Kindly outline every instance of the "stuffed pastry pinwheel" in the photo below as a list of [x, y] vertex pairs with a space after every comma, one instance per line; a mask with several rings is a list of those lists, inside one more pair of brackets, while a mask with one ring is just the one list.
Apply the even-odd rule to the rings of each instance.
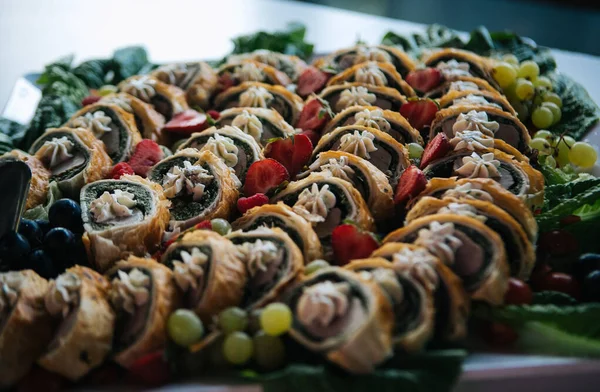
[[85, 232], [82, 239], [85, 246], [91, 263], [98, 271], [106, 271], [117, 261], [132, 255], [143, 256], [156, 250], [161, 241], [170, 216], [169, 211], [170, 202], [166, 199], [161, 186], [138, 176], [130, 175], [124, 175], [118, 180], [107, 180], [97, 181], [84, 187], [81, 191], [80, 199]]
[[486, 91], [494, 93], [499, 93], [501, 90], [494, 87], [484, 79], [476, 77], [470, 76], [454, 76], [449, 80], [445, 80], [437, 87], [436, 87], [424, 94], [425, 97], [433, 99], [438, 99], [450, 92], [455, 91]]
[[211, 96], [216, 89], [218, 81], [216, 73], [208, 63], [202, 62], [193, 62], [189, 63], [173, 63], [164, 65], [159, 67], [150, 74], [160, 81], [167, 84], [176, 86], [186, 92], [186, 96], [188, 103], [192, 106], [197, 105], [204, 109], [208, 109]]
[[[431, 278], [430, 267], [434, 269], [437, 276], [437, 282], [434, 295], [435, 317], [435, 336], [447, 341], [457, 341], [463, 339], [467, 334], [467, 324], [470, 308], [470, 300], [463, 287], [461, 279], [437, 258], [423, 247], [411, 244], [391, 242], [383, 245], [372, 253], [371, 257], [380, 257], [389, 261], [397, 268], [403, 271], [407, 270], [418, 277]], [[423, 262], [427, 265], [423, 272], [413, 266]]]
[[226, 109], [237, 107], [244, 107], [267, 108], [277, 111], [284, 119], [288, 124], [295, 124], [298, 119], [303, 107], [303, 100], [297, 95], [291, 92], [284, 87], [279, 85], [270, 85], [258, 82], [244, 82], [239, 85], [228, 89], [216, 96], [214, 104], [216, 110], [222, 111]]
[[503, 303], [504, 295], [508, 287], [509, 268], [502, 238], [478, 219], [471, 217], [445, 213], [440, 213], [419, 218], [407, 225], [388, 234], [384, 239], [384, 243], [395, 242], [411, 243], [425, 247], [428, 251], [436, 256], [462, 279], [465, 289], [473, 299], [487, 302], [493, 305], [499, 305]]
[[505, 250], [512, 274], [523, 280], [528, 280], [535, 263], [535, 252], [534, 247], [523, 228], [512, 216], [493, 203], [488, 201], [463, 199], [458, 201], [451, 198], [439, 199], [425, 196], [412, 206], [406, 217], [407, 224], [423, 216], [444, 213], [462, 215], [476, 218], [500, 235], [504, 243]]
[[392, 307], [394, 322], [392, 337], [395, 346], [408, 353], [419, 351], [424, 347], [434, 334], [435, 319], [434, 298], [433, 294], [438, 284], [438, 278], [435, 268], [436, 258], [424, 250], [422, 255], [407, 254], [401, 262], [391, 263], [386, 259], [376, 257], [351, 261], [345, 268], [358, 273], [363, 278], [377, 283], [386, 295]]
[[66, 196], [77, 199], [80, 189], [85, 185], [104, 178], [112, 168], [112, 162], [105, 150], [102, 142], [94, 137], [93, 133], [84, 129], [59, 128], [48, 130], [32, 144], [29, 152], [44, 164], [51, 174], [50, 181], [56, 181], [60, 189]]
[[24, 377], [34, 363], [45, 350], [53, 336], [55, 324], [53, 319], [44, 307], [44, 299], [50, 287], [49, 282], [31, 270], [23, 270], [4, 273], [0, 274], [0, 388], [8, 388]]
[[449, 91], [438, 100], [440, 108], [443, 109], [457, 105], [464, 105], [462, 104], [473, 105], [492, 106], [498, 108], [515, 116], [518, 114], [505, 97], [499, 93], [490, 91], [472, 89], [474, 90], [461, 90], [463, 91], [453, 90]]
[[105, 274], [111, 283], [108, 297], [115, 310], [116, 318], [114, 337], [113, 360], [127, 369], [138, 359], [146, 355], [163, 349], [167, 341], [167, 321], [170, 314], [180, 306], [180, 296], [173, 277], [173, 273], [169, 268], [153, 259], [147, 259], [131, 256], [126, 260], [121, 261]]
[[334, 113], [338, 113], [352, 106], [375, 106], [385, 110], [398, 111], [403, 104], [407, 102], [406, 97], [401, 94], [398, 90], [388, 87], [381, 87], [355, 82], [338, 85], [329, 86], [322, 90], [319, 95], [321, 99], [326, 100]]
[[24, 162], [29, 168], [31, 172], [31, 177], [29, 189], [25, 206], [25, 210], [28, 210], [46, 202], [51, 173], [38, 158], [20, 150], [15, 149], [0, 156], [0, 160], [18, 160]]
[[350, 153], [339, 151], [323, 151], [317, 155], [316, 159], [311, 163], [306, 172], [300, 174], [297, 178], [302, 178], [308, 175], [312, 172], [329, 172], [334, 176], [349, 182], [356, 188], [367, 203], [374, 219], [378, 221], [390, 219], [394, 214], [393, 191], [388, 179], [384, 173], [368, 161]]
[[297, 278], [303, 269], [304, 259], [301, 251], [291, 238], [282, 230], [278, 228], [260, 227], [250, 231], [235, 231], [226, 236], [237, 248], [238, 258], [242, 260], [246, 268], [248, 276], [243, 303], [244, 308], [254, 309], [263, 307], [267, 304], [277, 299], [284, 289]]
[[396, 70], [392, 64], [383, 62], [368, 61], [353, 66], [332, 77], [327, 84], [328, 86], [337, 85], [354, 82], [383, 87], [389, 87], [397, 90], [407, 97], [417, 96], [414, 90], [408, 83], [404, 81], [402, 77]]
[[251, 164], [264, 158], [261, 147], [253, 137], [235, 126], [225, 126], [220, 128], [212, 127], [201, 132], [192, 134], [179, 148], [180, 151], [184, 149], [191, 148], [197, 149], [201, 151], [209, 151], [222, 160], [228, 168], [232, 168], [239, 180], [243, 182], [245, 178], [247, 170]]
[[257, 143], [263, 146], [267, 144], [270, 139], [277, 138], [283, 138], [291, 136], [296, 132], [294, 128], [284, 120], [282, 116], [276, 111], [272, 109], [258, 108], [246, 108], [233, 108], [227, 109], [220, 113], [220, 116], [215, 125], [218, 127], [223, 127], [229, 125], [239, 128], [245, 133], [253, 137]]
[[238, 250], [232, 242], [219, 234], [208, 230], [196, 230], [184, 234], [169, 246], [162, 257], [161, 262], [173, 270], [175, 282], [183, 294], [183, 306], [190, 308], [206, 323], [212, 322], [213, 317], [225, 308], [242, 305], [247, 279], [247, 273], [245, 264], [238, 256]]
[[54, 280], [50, 282], [50, 287], [45, 297], [45, 308], [60, 324], [44, 354], [38, 359], [38, 364], [49, 371], [62, 375], [72, 381], [78, 380], [93, 369], [101, 365], [110, 353], [112, 347], [115, 315], [108, 300], [108, 290], [110, 285], [106, 278], [88, 267], [76, 266], [68, 269]]
[[297, 56], [285, 54], [264, 49], [259, 49], [252, 52], [232, 55], [228, 56], [226, 63], [231, 63], [236, 64], [242, 61], [251, 60], [268, 65], [284, 73], [294, 82], [296, 81], [301, 73], [307, 66], [305, 62]]
[[222, 91], [226, 89], [244, 82], [259, 82], [271, 85], [279, 85], [286, 86], [292, 83], [291, 80], [287, 74], [270, 65], [253, 60], [243, 60], [237, 63], [229, 62], [222, 65], [217, 71], [218, 80], [219, 80], [218, 90]]
[[327, 359], [351, 373], [364, 374], [372, 372], [374, 368], [392, 355], [393, 314], [391, 305], [382, 289], [375, 283], [362, 278], [356, 273], [336, 267], [322, 269], [306, 278], [286, 293], [284, 300], [293, 312], [293, 321], [289, 334], [297, 342], [309, 350], [324, 355]]
[[128, 160], [132, 153], [136, 145], [142, 138], [136, 124], [134, 116], [117, 105], [101, 103], [95, 103], [84, 107], [73, 115], [66, 125], [73, 128], [82, 128], [87, 129], [93, 133], [95, 137], [103, 142], [105, 147], [106, 151], [114, 163]]
[[135, 75], [123, 81], [118, 85], [119, 91], [132, 95], [141, 100], [154, 106], [155, 110], [159, 113], [164, 116], [167, 121], [177, 114], [189, 109], [186, 99], [185, 92], [176, 86], [164, 83], [154, 77], [147, 75]]
[[241, 217], [232, 223], [233, 230], [238, 230], [249, 231], [261, 227], [276, 227], [282, 229], [293, 240], [303, 253], [304, 258], [307, 263], [313, 260], [323, 258], [323, 251], [321, 243], [311, 224], [290, 207], [281, 202], [274, 204], [267, 204], [253, 208], [248, 211]]
[[452, 48], [444, 48], [438, 50], [432, 51], [421, 59], [425, 66], [430, 67], [434, 67], [438, 69], [446, 80], [451, 80], [457, 76], [472, 76], [484, 79], [497, 88], [497, 83], [488, 71], [488, 59], [469, 51]]
[[408, 151], [404, 146], [388, 134], [373, 128], [354, 125], [339, 127], [329, 133], [323, 135], [313, 152], [314, 159], [319, 153], [330, 150], [346, 152], [367, 160], [385, 174], [389, 179], [390, 182], [394, 187], [401, 174], [410, 164]]
[[337, 114], [327, 125], [321, 134], [329, 133], [339, 127], [351, 125], [356, 125], [374, 128], [389, 134], [397, 141], [404, 144], [413, 143], [424, 144], [423, 139], [418, 131], [412, 127], [408, 121], [401, 115], [395, 111], [387, 110], [383, 110], [375, 106], [352, 106]]

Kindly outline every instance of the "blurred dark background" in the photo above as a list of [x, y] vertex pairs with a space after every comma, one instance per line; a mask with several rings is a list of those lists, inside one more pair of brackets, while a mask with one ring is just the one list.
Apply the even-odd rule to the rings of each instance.
[[324, 5], [381, 16], [428, 24], [439, 23], [458, 30], [469, 31], [480, 25], [484, 25], [491, 31], [508, 29], [533, 39], [539, 44], [561, 49], [600, 55], [600, 0], [424, 0], [299, 0], [304, 2]]

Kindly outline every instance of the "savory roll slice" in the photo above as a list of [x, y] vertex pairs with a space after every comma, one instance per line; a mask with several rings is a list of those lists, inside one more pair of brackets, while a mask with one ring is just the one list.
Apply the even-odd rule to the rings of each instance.
[[466, 105], [490, 106], [498, 108], [515, 116], [517, 115], [515, 110], [504, 96], [499, 93], [485, 90], [477, 90], [453, 90], [449, 91], [438, 100], [440, 108], [443, 109], [457, 105], [468, 104]]
[[494, 93], [501, 93], [500, 89], [494, 87], [484, 79], [478, 77], [474, 77], [469, 75], [470, 76], [453, 76], [451, 80], [446, 80], [437, 87], [427, 92], [424, 96], [433, 99], [438, 99], [452, 91], [488, 91]]
[[323, 135], [313, 152], [314, 159], [319, 153], [330, 150], [346, 152], [367, 160], [385, 174], [389, 179], [390, 183], [394, 186], [404, 169], [410, 165], [407, 149], [400, 143], [386, 133], [369, 127], [354, 125], [339, 127], [329, 133]]
[[327, 125], [321, 134], [329, 133], [339, 127], [351, 125], [363, 126], [376, 129], [389, 134], [397, 141], [403, 144], [413, 143], [424, 144], [423, 139], [418, 131], [412, 127], [408, 121], [401, 115], [395, 111], [387, 110], [383, 110], [375, 106], [351, 106], [337, 114]]
[[263, 307], [267, 304], [277, 299], [280, 295], [302, 272], [304, 264], [304, 259], [301, 251], [291, 238], [282, 230], [278, 228], [260, 227], [250, 231], [235, 231], [226, 236], [236, 247], [238, 251], [238, 258], [244, 263], [248, 276], [243, 303], [244, 308], [254, 309]]
[[173, 272], [167, 267], [152, 259], [131, 256], [126, 260], [120, 261], [110, 270], [105, 274], [112, 284], [109, 293], [109, 299], [116, 313], [116, 320], [114, 336], [113, 360], [125, 368], [131, 366], [135, 361], [143, 356], [163, 349], [167, 341], [167, 322], [169, 315], [179, 307], [179, 293], [173, 277]]
[[436, 256], [462, 279], [465, 289], [473, 299], [487, 302], [493, 305], [499, 305], [503, 303], [503, 298], [508, 286], [509, 269], [502, 239], [498, 234], [477, 219], [471, 217], [445, 213], [422, 217], [401, 228], [394, 231], [385, 237], [384, 243], [395, 242], [411, 243], [427, 248], [429, 252]]
[[31, 367], [47, 347], [54, 333], [55, 325], [54, 320], [44, 307], [44, 299], [50, 287], [50, 283], [31, 270], [4, 272], [0, 276], [0, 388], [9, 388], [26, 375]]
[[70, 380], [75, 381], [86, 375], [89, 371], [102, 364], [112, 349], [115, 315], [108, 300], [108, 290], [110, 285], [106, 278], [88, 267], [76, 266], [67, 270], [50, 283], [50, 288], [45, 297], [45, 306], [47, 311], [57, 319], [60, 324], [52, 340], [44, 353], [38, 360], [38, 364], [49, 371], [57, 373]]
[[[434, 289], [435, 326], [435, 336], [447, 341], [459, 341], [467, 336], [467, 323], [470, 307], [470, 300], [463, 287], [461, 279], [424, 247], [405, 243], [391, 242], [385, 244], [373, 252], [371, 257], [383, 258], [392, 263], [393, 267], [402, 271], [408, 271], [423, 283], [434, 280], [431, 270], [432, 267], [437, 277], [437, 283]], [[419, 264], [426, 264], [423, 268], [418, 267]]]
[[218, 81], [216, 73], [208, 63], [202, 62], [192, 62], [188, 63], [177, 63], [167, 64], [159, 67], [150, 74], [160, 81], [167, 84], [176, 86], [186, 92], [186, 97], [190, 106], [199, 106], [204, 109], [208, 109], [211, 96], [216, 89]]
[[329, 172], [334, 176], [349, 182], [356, 188], [367, 203], [375, 221], [390, 219], [394, 214], [393, 191], [388, 179], [384, 173], [368, 161], [350, 153], [339, 151], [324, 151], [318, 154], [314, 162], [310, 164], [307, 171], [299, 175], [298, 178], [302, 178], [308, 175], [312, 172]]
[[521, 225], [509, 214], [489, 201], [447, 198], [439, 199], [427, 196], [421, 198], [409, 211], [406, 217], [407, 224], [423, 216], [446, 213], [472, 217], [479, 220], [500, 235], [502, 239], [512, 275], [524, 280], [528, 280], [535, 263], [535, 252], [534, 247]]
[[212, 322], [213, 317], [226, 308], [240, 305], [243, 300], [247, 277], [246, 267], [244, 263], [238, 256], [238, 251], [236, 247], [231, 241], [212, 231], [206, 230], [195, 230], [185, 234], [170, 245], [162, 256], [161, 262], [172, 269], [175, 281], [183, 295], [183, 306], [190, 308], [206, 323]]
[[301, 73], [306, 67], [306, 63], [297, 56], [285, 54], [264, 49], [259, 49], [252, 52], [227, 56], [227, 63], [231, 63], [236, 64], [246, 60], [251, 60], [268, 65], [284, 73], [294, 82], [296, 81]]
[[393, 345], [408, 353], [419, 351], [424, 347], [434, 334], [434, 328], [435, 314], [433, 293], [438, 283], [438, 277], [434, 268], [435, 258], [425, 251], [420, 259], [416, 256], [407, 256], [400, 262], [392, 264], [386, 259], [376, 257], [351, 261], [345, 268], [358, 273], [362, 278], [377, 283], [386, 295], [392, 307], [394, 322], [392, 337]]
[[430, 67], [434, 67], [438, 69], [446, 80], [451, 80], [457, 76], [472, 76], [484, 79], [494, 86], [497, 86], [497, 83], [488, 71], [487, 59], [469, 51], [452, 48], [443, 48], [430, 53], [421, 59], [425, 66]]
[[93, 133], [95, 137], [103, 142], [105, 147], [106, 151], [114, 163], [128, 160], [136, 145], [142, 138], [138, 129], [133, 115], [118, 106], [113, 104], [96, 103], [84, 107], [73, 115], [66, 125], [73, 128], [82, 128], [87, 129]]
[[220, 116], [215, 125], [218, 127], [223, 127], [229, 125], [239, 128], [245, 133], [253, 137], [259, 145], [265, 146], [271, 138], [284, 138], [292, 135], [296, 132], [294, 128], [284, 120], [282, 116], [276, 111], [272, 109], [258, 108], [229, 108], [220, 113]]
[[112, 162], [105, 150], [102, 142], [96, 139], [92, 133], [84, 129], [59, 128], [50, 129], [33, 143], [29, 152], [44, 164], [51, 174], [50, 181], [56, 181], [60, 189], [66, 196], [77, 199], [80, 189], [85, 185], [104, 178], [112, 168]]
[[448, 138], [452, 138], [456, 132], [467, 130], [477, 130], [488, 136], [502, 140], [522, 152], [527, 152], [530, 150], [529, 145], [531, 139], [527, 129], [516, 116], [494, 107], [468, 104], [460, 104], [443, 109], [437, 112], [431, 127], [429, 135], [430, 141], [438, 132], [444, 132]]
[[383, 291], [376, 283], [364, 279], [354, 272], [335, 267], [322, 269], [306, 278], [286, 293], [284, 300], [293, 312], [292, 328], [289, 333], [294, 340], [311, 351], [322, 354], [330, 361], [352, 373], [365, 374], [372, 372], [376, 366], [383, 362], [392, 355], [393, 314], [391, 305]]
[[104, 180], [95, 182], [86, 186], [81, 190], [80, 201], [85, 232], [82, 239], [85, 246], [91, 263], [98, 271], [106, 271], [117, 261], [131, 255], [144, 256], [148, 253], [152, 253], [159, 245], [166, 227], [169, 221], [169, 202], [166, 198], [160, 185], [134, 175], [124, 175], [118, 180]]
[[454, 132], [454, 136], [449, 141], [451, 148], [449, 153], [458, 153], [464, 151], [480, 153], [480, 155], [494, 150], [498, 150], [511, 156], [517, 161], [529, 163], [529, 158], [512, 146], [500, 139], [495, 139], [491, 136], [489, 136], [478, 130], [470, 130], [467, 128], [460, 130], [457, 126], [457, 132]]
[[297, 95], [291, 92], [284, 87], [279, 85], [270, 85], [258, 82], [244, 82], [239, 85], [228, 89], [216, 96], [214, 104], [216, 110], [220, 111], [231, 108], [238, 107], [270, 108], [278, 112], [288, 124], [295, 124], [303, 107], [303, 100]]
[[135, 75], [119, 83], [118, 87], [120, 92], [124, 92], [134, 96], [139, 99], [154, 106], [155, 110], [162, 115], [163, 115], [168, 122], [173, 116], [186, 110], [189, 108], [184, 91], [173, 85], [167, 84], [162, 82], [156, 78], [148, 75]]
[[248, 211], [241, 217], [232, 223], [233, 230], [237, 230], [250, 231], [260, 227], [280, 228], [290, 237], [303, 253], [304, 258], [307, 263], [313, 260], [323, 258], [323, 251], [321, 243], [311, 224], [290, 207], [281, 202], [274, 204], [267, 204], [253, 208]]
[[192, 134], [179, 148], [180, 151], [184, 149], [193, 148], [202, 151], [209, 151], [222, 160], [228, 168], [232, 168], [239, 180], [243, 182], [248, 168], [253, 163], [264, 158], [261, 147], [253, 137], [235, 126], [224, 126], [220, 128], [212, 127], [201, 132]]
[[353, 66], [332, 77], [327, 84], [329, 86], [355, 82], [370, 85], [385, 87], [389, 87], [397, 90], [404, 95], [408, 97], [417, 96], [414, 90], [408, 83], [404, 81], [402, 77], [396, 70], [392, 64], [383, 62], [368, 61]]
[[320, 98], [328, 102], [330, 107], [334, 113], [338, 113], [352, 106], [375, 106], [385, 110], [398, 111], [403, 104], [407, 102], [407, 98], [391, 87], [381, 87], [355, 82], [338, 85], [328, 86], [319, 93]]
[[347, 220], [354, 222], [357, 226], [365, 230], [374, 231], [375, 227], [373, 218], [366, 203], [358, 191], [349, 182], [336, 177], [327, 172], [312, 173], [304, 179], [289, 183], [283, 190], [272, 198], [272, 202], [282, 201], [289, 206], [298, 214], [311, 223], [320, 239], [324, 240], [329, 238], [333, 229]]
[[218, 89], [222, 91], [232, 86], [245, 82], [259, 82], [271, 85], [279, 85], [286, 86], [292, 83], [288, 75], [274, 67], [254, 60], [243, 60], [237, 63], [229, 62], [222, 65], [217, 71], [219, 83]]
[[47, 199], [47, 195], [51, 173], [38, 158], [20, 150], [15, 149], [0, 156], [0, 160], [19, 160], [27, 164], [31, 172], [31, 177], [29, 189], [25, 206], [26, 210], [33, 208], [41, 204], [45, 203]]

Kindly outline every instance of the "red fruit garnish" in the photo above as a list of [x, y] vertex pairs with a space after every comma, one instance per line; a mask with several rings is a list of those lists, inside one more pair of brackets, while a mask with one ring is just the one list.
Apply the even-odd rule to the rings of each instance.
[[237, 207], [240, 213], [244, 214], [247, 211], [252, 208], [263, 205], [268, 203], [269, 199], [265, 194], [261, 193], [257, 193], [252, 196], [248, 197], [240, 197], [237, 202]]
[[307, 135], [301, 134], [297, 134], [292, 137], [282, 138], [278, 139], [267, 144], [264, 150], [265, 157], [274, 159], [285, 166], [290, 176], [293, 177], [307, 164], [311, 157], [313, 149], [313, 144]]
[[539, 286], [540, 282], [542, 282], [546, 279], [546, 275], [550, 274], [552, 271], [551, 267], [547, 263], [538, 263], [533, 270], [529, 280], [532, 288], [537, 291], [537, 287]]
[[330, 78], [331, 78], [332, 74], [323, 71], [313, 66], [309, 66], [301, 73], [298, 79], [296, 91], [298, 95], [302, 97], [306, 97], [311, 94], [320, 92], [325, 86]]
[[166, 384], [171, 379], [170, 369], [169, 365], [165, 359], [162, 350], [158, 352], [152, 353], [144, 356], [135, 361], [128, 369], [129, 373], [133, 380], [148, 386], [158, 386]]
[[144, 139], [137, 144], [133, 153], [128, 162], [136, 174], [145, 177], [150, 168], [162, 159], [164, 154], [159, 145], [153, 141], [148, 139]]
[[551, 272], [538, 281], [535, 288], [538, 291], [558, 291], [567, 294], [576, 299], [579, 299], [581, 295], [581, 289], [579, 284], [575, 278], [567, 274], [559, 272]]
[[533, 294], [531, 288], [524, 282], [518, 279], [514, 278], [510, 278], [508, 283], [508, 289], [505, 294], [504, 300], [505, 304], [510, 305], [515, 305], [530, 304], [533, 299]]
[[131, 175], [135, 173], [133, 168], [126, 162], [121, 162], [117, 164], [116, 164], [113, 168], [110, 175], [110, 178], [118, 180], [122, 175], [129, 174]]
[[400, 178], [395, 192], [394, 203], [398, 204], [406, 202], [415, 197], [424, 190], [427, 184], [427, 180], [424, 174], [420, 169], [413, 165], [411, 165], [404, 171]]
[[430, 126], [438, 110], [437, 104], [431, 99], [422, 98], [420, 99], [412, 99], [407, 103], [402, 105], [400, 109], [400, 114], [405, 117], [414, 128], [421, 131], [426, 126]]
[[408, 84], [416, 90], [422, 93], [427, 92], [440, 85], [443, 78], [441, 73], [437, 68], [427, 68], [416, 70], [409, 72], [405, 79]]
[[217, 91], [222, 92], [236, 85], [236, 81], [232, 78], [230, 73], [227, 72], [219, 76], [218, 83], [217, 87], [218, 85]]
[[490, 322], [486, 321], [482, 326], [481, 333], [482, 337], [486, 343], [496, 348], [505, 348], [510, 345], [514, 343], [518, 338], [518, 334], [514, 329], [507, 325], [501, 323], [495, 322]]
[[213, 120], [218, 120], [220, 117], [220, 112], [215, 110], [208, 110], [207, 113]]
[[577, 215], [568, 215], [560, 219], [560, 223], [561, 227], [564, 226], [566, 226], [577, 223], [581, 221], [581, 217]]
[[95, 103], [99, 101], [102, 97], [97, 95], [90, 95], [86, 97], [81, 101], [81, 105], [84, 106], [90, 105]]
[[166, 131], [184, 135], [190, 135], [195, 132], [199, 132], [203, 130], [208, 126], [207, 115], [188, 108], [186, 111], [176, 114], [169, 122], [168, 121], [162, 129]]
[[210, 220], [205, 220], [193, 226], [193, 230], [192, 228], [190, 231], [198, 229], [201, 229], [212, 230], [212, 224]]
[[253, 163], [248, 169], [244, 185], [244, 194], [248, 197], [260, 193], [266, 194], [271, 190], [275, 189], [285, 181], [289, 180], [289, 175], [287, 169], [279, 162], [273, 159], [268, 158]]
[[354, 259], [359, 259], [368, 257], [375, 250], [379, 247], [379, 243], [370, 232], [361, 230], [353, 224], [343, 224], [334, 228], [331, 235], [331, 241], [333, 250], [334, 260], [337, 265], [341, 266], [345, 265]]
[[541, 234], [538, 242], [538, 247], [542, 250], [553, 256], [566, 256], [570, 254], [574, 254], [578, 252], [579, 246], [577, 239], [574, 235], [567, 231], [563, 230], [555, 230]]
[[445, 133], [440, 132], [427, 144], [422, 155], [420, 166], [421, 169], [423, 169], [433, 161], [437, 159], [441, 158], [445, 156], [451, 151], [452, 147]]
[[317, 145], [321, 137], [321, 136], [318, 132], [311, 130], [306, 130], [301, 132], [302, 135], [306, 135], [310, 140], [312, 144], [313, 147]]
[[300, 114], [296, 127], [305, 131], [307, 130], [320, 131], [331, 118], [329, 112], [322, 101], [316, 98], [308, 101], [303, 108], [302, 112]]
[[17, 392], [36, 392], [40, 391], [55, 392], [62, 391], [66, 386], [66, 379], [57, 374], [44, 369], [36, 365], [34, 365], [31, 369], [19, 382], [14, 390]]

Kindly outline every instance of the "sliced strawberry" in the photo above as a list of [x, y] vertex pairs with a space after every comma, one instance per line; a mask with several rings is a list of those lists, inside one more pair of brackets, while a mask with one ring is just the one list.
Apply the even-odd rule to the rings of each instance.
[[128, 163], [124, 162], [119, 162], [121, 163], [116, 164], [113, 168], [110, 175], [110, 178], [119, 180], [122, 175], [129, 174], [131, 175], [135, 173], [134, 170]]
[[169, 365], [164, 356], [162, 351], [158, 351], [144, 356], [135, 361], [128, 369], [130, 375], [133, 380], [148, 386], [158, 386], [166, 384], [171, 378], [171, 374]]
[[413, 165], [405, 169], [399, 180], [395, 193], [394, 202], [397, 204], [405, 202], [415, 197], [424, 190], [427, 184], [427, 180], [424, 174], [420, 169]]
[[102, 97], [98, 95], [90, 95], [86, 97], [81, 101], [81, 105], [84, 106], [90, 105], [95, 103], [99, 101]]
[[257, 193], [252, 196], [248, 197], [240, 197], [237, 202], [237, 207], [240, 213], [244, 214], [244, 213], [252, 208], [260, 206], [268, 203], [269, 199], [265, 194], [261, 193]]
[[248, 197], [260, 193], [266, 194], [271, 190], [276, 188], [285, 181], [289, 180], [289, 175], [286, 168], [276, 160], [268, 158], [253, 163], [248, 169], [246, 176], [244, 187], [244, 194]]
[[438, 110], [438, 105], [432, 100], [423, 98], [421, 99], [412, 99], [408, 102], [402, 105], [400, 109], [400, 114], [405, 117], [414, 128], [421, 131], [426, 126], [430, 126]]
[[367, 231], [363, 231], [354, 225], [350, 224], [343, 224], [338, 226], [332, 231], [331, 240], [333, 250], [334, 260], [337, 265], [342, 266], [347, 264], [353, 259], [367, 258], [370, 254], [380, 246], [373, 234]]
[[136, 174], [145, 177], [150, 168], [162, 159], [164, 154], [159, 145], [155, 142], [148, 139], [144, 139], [136, 145], [134, 152], [128, 162]]
[[425, 68], [411, 71], [405, 78], [406, 82], [412, 87], [416, 90], [422, 93], [425, 93], [440, 85], [443, 78], [441, 73], [438, 69], [434, 68]]
[[207, 113], [210, 117], [211, 119], [215, 121], [219, 119], [220, 117], [220, 112], [216, 110], [208, 110]]
[[227, 72], [218, 77], [217, 91], [222, 92], [236, 85], [236, 81], [232, 78], [230, 73], [228, 72]]
[[212, 224], [210, 220], [205, 220], [193, 226], [192, 230], [189, 231], [198, 230], [212, 230]]
[[433, 161], [437, 159], [441, 158], [445, 156], [451, 151], [452, 147], [447, 136], [442, 132], [440, 132], [429, 142], [425, 148], [421, 159], [420, 168], [423, 169]]
[[321, 135], [317, 132], [309, 129], [301, 132], [302, 135], [306, 135], [310, 140], [312, 144], [313, 147], [317, 145], [321, 137]]
[[300, 114], [296, 127], [305, 131], [307, 130], [320, 131], [331, 118], [330, 111], [326, 103], [319, 99], [315, 98], [308, 101]]
[[278, 139], [267, 144], [264, 150], [264, 155], [268, 158], [274, 159], [285, 166], [285, 167], [292, 178], [307, 164], [311, 157], [313, 149], [313, 145], [309, 137], [303, 134], [297, 134], [292, 137]]
[[309, 66], [301, 73], [298, 79], [296, 91], [298, 95], [302, 97], [306, 97], [313, 93], [317, 93], [321, 91], [325, 86], [330, 78], [331, 78], [332, 74], [323, 71], [313, 66]]
[[191, 109], [189, 109], [176, 115], [168, 122], [164, 125], [163, 130], [174, 133], [185, 135], [190, 135], [195, 132], [200, 132], [208, 127], [207, 115]]

